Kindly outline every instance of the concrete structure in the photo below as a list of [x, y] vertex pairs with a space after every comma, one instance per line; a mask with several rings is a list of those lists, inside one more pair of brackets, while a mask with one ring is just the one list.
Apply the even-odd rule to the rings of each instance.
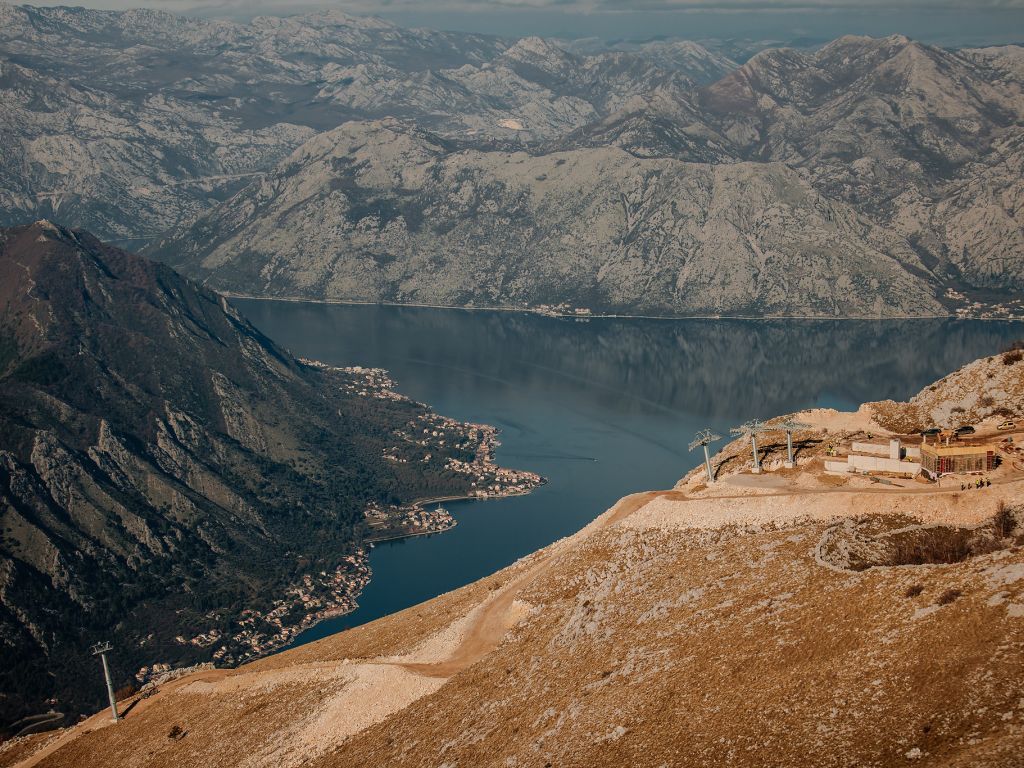
[[856, 442], [852, 443], [851, 450], [858, 453], [862, 453], [870, 455], [885, 456], [892, 459], [900, 459], [902, 448], [901, 441], [897, 439], [888, 440], [888, 444], [883, 444]]
[[995, 460], [995, 446], [987, 444], [973, 445], [956, 444], [948, 446], [934, 445], [923, 445], [921, 449], [921, 464], [933, 477], [948, 473], [963, 473], [989, 471], [993, 469]]
[[913, 476], [917, 475], [922, 470], [922, 464], [918, 461], [908, 461], [912, 451], [919, 456], [920, 449], [904, 449], [898, 439], [892, 439], [887, 444], [864, 443], [856, 442], [851, 445], [851, 453], [843, 460], [825, 461], [825, 471], [847, 473], [880, 472]]

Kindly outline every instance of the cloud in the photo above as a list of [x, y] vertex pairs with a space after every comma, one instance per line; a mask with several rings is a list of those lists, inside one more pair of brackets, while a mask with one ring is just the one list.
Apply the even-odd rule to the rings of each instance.
[[[1024, 0], [428, 0], [327, 0], [297, 3], [280, 0], [76, 0], [75, 4], [93, 8], [122, 9], [139, 7], [156, 8], [182, 13], [201, 12], [205, 15], [215, 15], [219, 12], [232, 15], [268, 12], [283, 14], [329, 8], [360, 14], [389, 13], [404, 11], [423, 13], [460, 10], [478, 12], [515, 10], [579, 12], [588, 14], [605, 13], [695, 12], [706, 13], [785, 11], [825, 11], [900, 10], [993, 12], [1003, 10], [1024, 10]], [[69, 1], [51, 2], [29, 2], [34, 5], [61, 5]]]

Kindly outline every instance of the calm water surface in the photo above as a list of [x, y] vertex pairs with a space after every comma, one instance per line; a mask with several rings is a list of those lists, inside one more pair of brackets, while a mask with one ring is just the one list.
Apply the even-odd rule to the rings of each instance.
[[580, 528], [627, 493], [669, 487], [700, 459], [686, 448], [695, 431], [708, 426], [726, 436], [729, 428], [753, 417], [765, 418], [813, 406], [849, 409], [869, 400], [906, 398], [969, 360], [996, 352], [1024, 334], [1024, 325], [974, 321], [674, 321], [603, 319], [581, 322], [511, 313], [239, 300], [234, 301], [256, 326], [295, 354], [335, 364], [389, 368], [402, 392], [457, 419], [494, 424], [502, 430], [499, 463], [542, 473], [550, 482], [527, 497], [445, 504], [459, 524], [444, 534], [377, 545], [370, 558], [374, 576], [352, 614], [323, 622], [299, 636], [294, 644], [302, 644], [406, 608], [489, 574]]

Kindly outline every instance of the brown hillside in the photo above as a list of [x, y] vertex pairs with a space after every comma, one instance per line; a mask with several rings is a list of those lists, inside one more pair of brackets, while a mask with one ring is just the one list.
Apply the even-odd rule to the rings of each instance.
[[[115, 728], [103, 714], [55, 739], [25, 762], [23, 744], [6, 765], [81, 766], [719, 766], [1020, 766], [1024, 735], [1024, 467], [1005, 449], [988, 488], [966, 491], [947, 481], [938, 486], [906, 481], [884, 486], [856, 476], [829, 482], [815, 457], [796, 470], [755, 476], [734, 471], [714, 486], [629, 496], [584, 529], [489, 578], [372, 624], [230, 671], [213, 671], [186, 677], [135, 705]], [[828, 423], [854, 427], [870, 417], [834, 413]], [[1010, 514], [999, 526], [992, 521], [1001, 504]]]

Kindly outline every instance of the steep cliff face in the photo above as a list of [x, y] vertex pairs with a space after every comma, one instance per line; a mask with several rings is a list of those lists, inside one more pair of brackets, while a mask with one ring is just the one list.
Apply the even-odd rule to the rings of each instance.
[[[167, 267], [102, 245], [90, 236], [41, 222], [0, 232], [0, 641], [5, 662], [0, 677], [0, 720], [5, 721], [55, 695], [68, 713], [97, 705], [97, 686], [82, 684], [88, 642], [113, 638], [122, 653], [117, 680], [126, 681], [143, 665], [204, 661], [220, 648], [223, 660], [244, 658], [270, 636], [304, 619], [309, 608], [280, 601], [309, 575], [338, 574], [340, 584], [347, 578], [364, 531], [364, 511], [369, 503], [389, 504], [429, 495], [468, 493], [473, 477], [449, 470], [447, 460], [472, 461], [480, 448], [480, 430], [437, 417], [423, 406], [368, 381], [366, 373], [303, 364], [262, 336], [221, 297], [186, 280]], [[246, 608], [253, 630], [242, 632], [234, 622]], [[442, 438], [422, 437], [425, 425]]]
[[794, 171], [780, 163], [691, 164], [672, 159], [641, 159], [619, 149], [589, 149], [535, 156], [525, 153], [457, 151], [433, 136], [392, 123], [349, 123], [306, 144], [267, 178], [197, 222], [183, 238], [191, 247], [172, 240], [154, 252], [223, 289], [261, 294], [450, 304], [525, 305], [565, 301], [603, 311], [661, 314], [915, 315], [942, 312], [915, 251], [844, 204], [825, 199]]

